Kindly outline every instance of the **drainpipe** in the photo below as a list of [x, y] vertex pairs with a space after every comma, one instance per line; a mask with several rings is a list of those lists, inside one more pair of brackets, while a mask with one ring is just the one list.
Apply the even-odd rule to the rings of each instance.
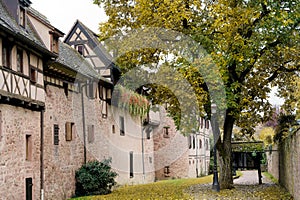
[[84, 104], [83, 87], [87, 86], [89, 84], [85, 83], [87, 84], [83, 84], [81, 87], [81, 95], [82, 111], [82, 115], [83, 131], [83, 135], [84, 151], [84, 164], [86, 164], [86, 159], [87, 161], [86, 154], [86, 132], [85, 117]]
[[40, 113], [40, 194], [41, 200], [44, 200], [44, 164], [43, 160], [44, 160], [43, 156], [44, 146], [44, 109], [42, 109]]
[[145, 183], [145, 170], [144, 155], [144, 135], [143, 120], [141, 116], [141, 130], [142, 136], [141, 140], [142, 144], [142, 163], [143, 177], [143, 183]]

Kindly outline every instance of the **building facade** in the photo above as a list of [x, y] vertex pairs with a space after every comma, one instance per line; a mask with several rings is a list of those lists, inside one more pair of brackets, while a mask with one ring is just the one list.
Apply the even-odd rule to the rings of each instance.
[[119, 70], [98, 40], [98, 36], [77, 20], [63, 42], [59, 39], [65, 34], [52, 26], [45, 16], [32, 8], [30, 0], [0, 0], [0, 196], [4, 199], [66, 199], [72, 197], [75, 192], [75, 172], [86, 162], [97, 159], [101, 161], [106, 158], [112, 158], [112, 168], [119, 174], [116, 181], [120, 184], [135, 184], [151, 182], [162, 179], [173, 178], [195, 177], [207, 173], [209, 156], [209, 148], [205, 146], [211, 129], [205, 128], [200, 129], [199, 133], [188, 136], [181, 135], [175, 128], [173, 120], [168, 117], [165, 110], [161, 109], [159, 113], [150, 113], [150, 118], [147, 125], [141, 123], [146, 119], [132, 116], [129, 112], [112, 105], [112, 100], [114, 88], [120, 76]]

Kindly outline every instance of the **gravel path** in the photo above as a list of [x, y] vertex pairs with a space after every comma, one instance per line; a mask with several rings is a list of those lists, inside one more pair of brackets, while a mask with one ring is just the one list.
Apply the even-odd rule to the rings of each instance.
[[[236, 179], [234, 179], [234, 184], [247, 185], [257, 184], [259, 183], [258, 174], [257, 170], [250, 170], [248, 171], [243, 171], [242, 174], [244, 174], [240, 177]], [[266, 183], [270, 184], [272, 183], [271, 180], [270, 180], [262, 174], [262, 183]]]
[[258, 182], [258, 175], [257, 171], [242, 171], [243, 175], [239, 178], [234, 180], [234, 188], [229, 190], [230, 189], [222, 190], [219, 192], [212, 191], [212, 184], [203, 184], [195, 185], [189, 188], [187, 192], [192, 195], [193, 199], [198, 200], [291, 200], [292, 198], [284, 189], [277, 185], [273, 183], [267, 178], [263, 176], [262, 180], [263, 184], [259, 185]]

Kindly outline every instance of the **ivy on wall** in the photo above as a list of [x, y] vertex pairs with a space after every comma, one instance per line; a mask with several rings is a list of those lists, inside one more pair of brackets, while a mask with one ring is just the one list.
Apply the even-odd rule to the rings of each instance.
[[123, 110], [128, 111], [131, 115], [135, 116], [144, 117], [146, 116], [149, 110], [150, 105], [149, 102], [146, 97], [143, 96], [137, 93], [122, 86], [116, 86], [114, 89], [115, 100], [117, 100], [113, 103], [119, 108]]

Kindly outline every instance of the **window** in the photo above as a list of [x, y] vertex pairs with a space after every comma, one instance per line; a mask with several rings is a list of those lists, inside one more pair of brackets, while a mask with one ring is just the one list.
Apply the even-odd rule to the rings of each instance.
[[25, 18], [26, 14], [25, 16], [26, 13], [24, 8], [23, 7], [19, 7], [19, 24], [23, 27], [25, 27], [26, 22]]
[[208, 129], [209, 129], [209, 120], [205, 120], [205, 128]]
[[88, 141], [89, 143], [93, 143], [95, 138], [94, 135], [94, 125], [88, 125]]
[[32, 159], [32, 139], [31, 135], [26, 135], [26, 159], [27, 161], [31, 161]]
[[119, 118], [120, 126], [120, 135], [123, 136], [125, 135], [125, 130], [124, 117], [120, 116]]
[[146, 128], [145, 132], [146, 130], [146, 136], [148, 140], [152, 137], [151, 136], [152, 129], [148, 127], [149, 128]]
[[191, 135], [188, 135], [188, 145], [190, 150], [192, 146], [192, 144], [191, 146], [192, 142]]
[[170, 175], [170, 167], [169, 166], [165, 166], [164, 169], [164, 173], [165, 177], [169, 177]]
[[199, 139], [199, 149], [203, 148], [202, 147], [202, 141], [203, 140]]
[[130, 171], [129, 175], [131, 179], [132, 178], [134, 177], [133, 166], [133, 153], [131, 150], [129, 157]]
[[169, 128], [171, 127], [164, 127], [163, 130], [163, 137], [165, 138], [169, 138], [170, 137], [169, 134]]
[[68, 96], [68, 83], [64, 82], [63, 81], [63, 86], [65, 95]]
[[51, 51], [55, 53], [59, 53], [59, 37], [53, 33], [51, 33]]
[[193, 148], [194, 150], [196, 146], [195, 143], [195, 136], [193, 136]]
[[84, 53], [84, 46], [82, 45], [76, 45], [76, 49], [78, 52], [80, 54], [84, 56], [85, 56]]
[[90, 82], [88, 85], [88, 96], [90, 99], [94, 99], [95, 98], [94, 91], [94, 86], [93, 82]]
[[36, 83], [37, 81], [37, 71], [34, 67], [30, 67], [30, 78], [31, 82]]
[[59, 125], [55, 124], [54, 125], [54, 145], [59, 145]]
[[112, 133], [115, 134], [115, 125], [112, 125]]
[[4, 42], [2, 44], [2, 66], [9, 68], [11, 68], [10, 57], [11, 50], [9, 46]]
[[65, 132], [66, 130], [65, 135], [66, 141], [71, 141], [72, 139], [74, 128], [74, 123], [70, 122], [66, 122], [65, 127]]
[[107, 118], [108, 110], [107, 102], [106, 101], [102, 101], [102, 116], [103, 118]]
[[19, 49], [17, 49], [17, 71], [23, 73], [23, 51]]
[[200, 124], [201, 130], [203, 127], [203, 123], [204, 119], [202, 117], [201, 120]]

